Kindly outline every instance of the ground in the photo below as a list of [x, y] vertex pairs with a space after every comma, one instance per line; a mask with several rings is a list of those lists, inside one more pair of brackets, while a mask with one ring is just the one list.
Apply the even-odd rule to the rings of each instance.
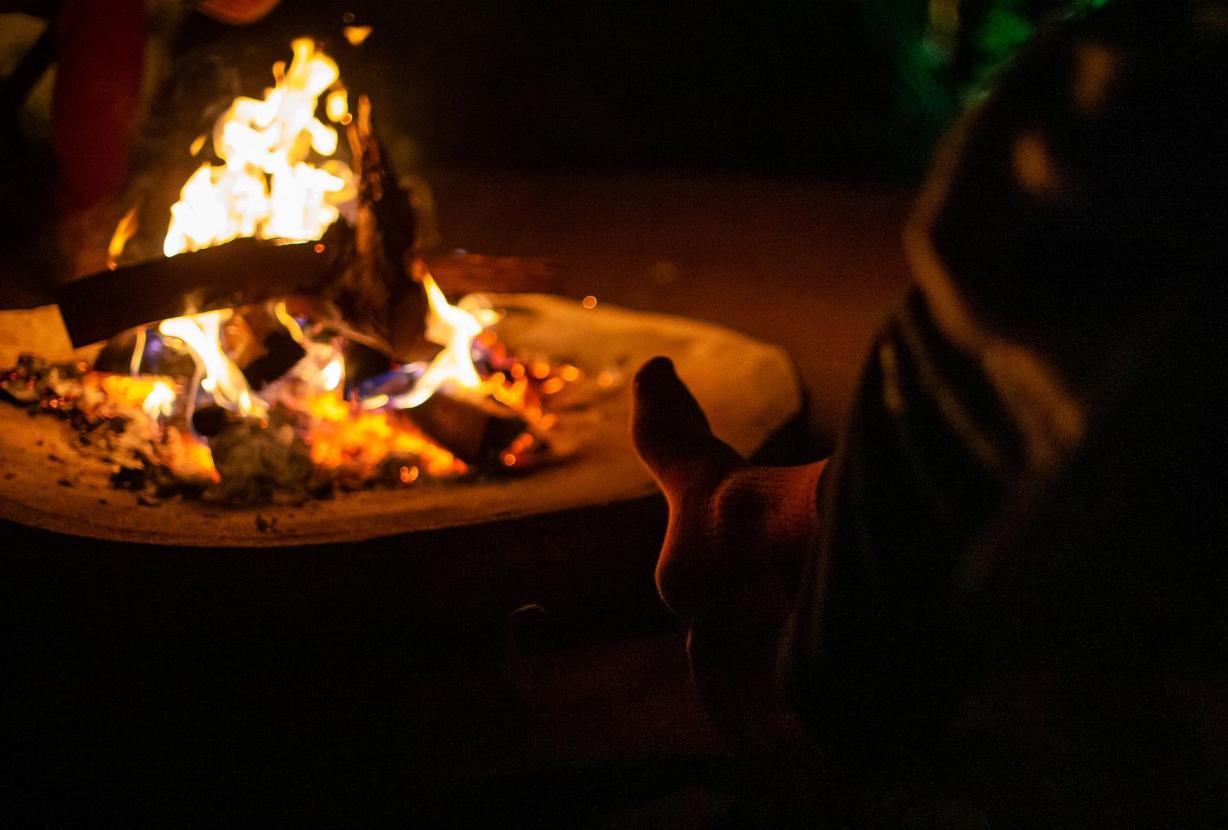
[[[168, 653], [158, 658], [229, 668], [235, 644], [246, 642], [251, 665], [233, 681], [214, 675], [209, 690], [188, 698], [206, 701], [202, 722], [231, 724], [217, 700], [256, 700], [255, 709], [242, 710], [257, 731], [261, 706], [281, 715], [276, 684], [288, 677], [324, 678], [317, 690], [296, 687], [293, 696], [302, 712], [324, 717], [282, 737], [287, 747], [316, 746], [319, 756], [297, 760], [303, 781], [276, 791], [276, 772], [263, 766], [262, 793], [281, 792], [299, 807], [323, 800], [340, 811], [347, 795], [361, 798], [373, 817], [412, 813], [414, 808], [478, 820], [518, 816], [552, 825], [701, 827], [728, 816], [739, 773], [721, 751], [689, 684], [681, 633], [663, 612], [634, 608], [641, 621], [628, 625], [612, 591], [602, 612], [579, 613], [588, 628], [572, 626], [565, 610], [539, 620], [531, 610], [508, 620], [501, 644], [483, 646], [472, 661], [444, 660], [417, 672], [401, 667], [418, 634], [400, 630], [378, 670], [413, 682], [364, 702], [349, 699], [363, 686], [349, 670], [362, 665], [332, 624], [411, 627], [412, 614], [378, 610], [397, 608], [396, 581], [420, 582], [367, 556], [360, 570], [349, 555], [312, 554], [315, 571], [292, 567], [270, 555], [254, 565], [239, 557], [177, 565], [152, 552], [140, 552], [116, 574], [69, 565], [55, 578], [66, 595], [98, 589], [97, 613], [108, 620], [106, 584], [113, 584], [132, 620], [127, 645], [105, 642], [122, 657], [143, 664], [142, 637]], [[904, 189], [838, 186], [802, 180], [658, 174], [552, 175], [438, 170], [429, 172], [443, 247], [491, 254], [548, 257], [557, 262], [564, 294], [707, 319], [787, 348], [811, 402], [802, 430], [776, 458], [786, 462], [812, 459], [833, 443], [874, 330], [906, 285], [898, 235], [910, 200]], [[347, 717], [359, 724], [412, 724], [414, 743], [392, 742], [386, 760], [373, 759], [371, 747], [330, 745], [320, 735], [348, 734]], [[148, 604], [148, 618], [231, 620], [184, 636], [207, 656], [181, 657], [176, 639], [148, 633], [140, 621]], [[651, 590], [651, 553], [660, 532], [660, 509], [649, 506], [635, 552], [637, 603]], [[124, 696], [131, 684], [102, 666], [91, 705], [113, 706], [120, 723], [136, 711]], [[40, 573], [38, 552], [14, 555], [5, 572]], [[200, 778], [201, 793], [230, 787], [225, 769]], [[5, 278], [0, 283], [6, 305], [30, 299]], [[321, 622], [312, 609], [333, 604], [351, 613]], [[398, 803], [398, 796], [435, 791], [440, 802]], [[303, 631], [329, 639], [319, 654], [300, 642]], [[155, 689], [181, 675], [167, 669], [138, 688]], [[183, 817], [173, 799], [151, 813], [167, 819]], [[345, 778], [346, 760], [369, 765], [353, 782]], [[169, 774], [154, 768], [150, 782], [167, 783]], [[570, 539], [556, 538], [551, 547], [564, 551]], [[18, 607], [37, 610], [28, 595]], [[67, 640], [87, 651], [77, 633]], [[257, 749], [279, 757], [264, 741]]]
[[899, 186], [845, 186], [807, 180], [666, 174], [538, 175], [483, 172], [434, 171], [426, 174], [435, 194], [442, 244], [484, 253], [551, 257], [559, 262], [566, 292], [639, 309], [656, 310], [710, 320], [784, 347], [796, 362], [803, 387], [811, 400], [807, 424], [817, 447], [829, 447], [836, 436], [870, 340], [881, 319], [901, 297], [907, 281], [899, 235], [911, 201], [910, 191]]

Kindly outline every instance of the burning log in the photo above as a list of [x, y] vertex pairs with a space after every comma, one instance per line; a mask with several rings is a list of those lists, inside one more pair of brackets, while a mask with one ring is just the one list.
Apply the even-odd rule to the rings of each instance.
[[409, 197], [401, 188], [373, 128], [370, 101], [363, 95], [358, 102], [358, 113], [347, 129], [358, 185], [358, 209], [353, 238], [353, 255], [348, 257], [339, 281], [337, 303], [346, 323], [357, 328], [355, 339], [364, 340], [389, 355], [401, 359], [420, 342], [424, 333], [428, 305], [423, 287], [411, 277], [416, 225]]
[[353, 228], [338, 219], [319, 241], [275, 245], [247, 237], [200, 250], [105, 271], [59, 286], [56, 298], [72, 343], [78, 346], [104, 340], [132, 328], [203, 311], [252, 305], [290, 295], [305, 295], [316, 308], [334, 308], [339, 317], [335, 325], [346, 335], [396, 359], [408, 354], [422, 341], [428, 304], [423, 286], [411, 276], [416, 226], [408, 194], [400, 186], [372, 126], [369, 101], [360, 98], [358, 116], [351, 122], [348, 133], [358, 175], [357, 218]]
[[106, 339], [131, 328], [202, 311], [252, 304], [294, 293], [323, 294], [337, 272], [339, 255], [351, 247], [346, 241], [353, 233], [340, 221], [318, 242], [275, 245], [246, 238], [202, 250], [101, 272], [57, 287], [56, 297], [66, 329], [74, 346], [80, 346]]
[[[536, 440], [557, 420], [542, 413], [543, 396], [556, 394], [567, 382], [536, 357], [531, 370], [500, 345], [491, 327], [501, 315], [477, 300], [452, 305], [415, 252], [416, 223], [411, 201], [401, 186], [374, 131], [369, 100], [362, 96], [352, 117], [333, 62], [305, 38], [293, 42], [295, 61], [274, 71], [278, 86], [261, 101], [239, 96], [215, 124], [213, 152], [221, 164], [205, 161], [188, 179], [171, 211], [161, 259], [91, 276], [60, 288], [61, 315], [76, 345], [111, 336], [92, 372], [81, 362], [61, 384], [59, 370], [14, 375], [0, 385], [18, 387], [45, 375], [51, 382], [25, 405], [73, 415], [85, 428], [105, 419], [132, 433], [132, 468], [212, 484], [206, 497], [245, 505], [317, 491], [318, 484], [345, 489], [416, 481], [420, 472], [432, 478], [464, 476], [472, 465], [486, 469], [529, 465], [550, 443]], [[540, 263], [470, 257], [465, 273], [494, 276], [541, 283]], [[325, 114], [346, 130], [352, 164], [334, 158], [338, 133], [315, 115], [326, 89]], [[122, 222], [111, 254], [122, 253]], [[326, 160], [313, 165], [309, 152]]]
[[423, 404], [407, 411], [412, 421], [434, 440], [468, 464], [488, 464], [499, 456], [527, 427], [526, 422], [511, 410], [485, 398], [438, 392]]

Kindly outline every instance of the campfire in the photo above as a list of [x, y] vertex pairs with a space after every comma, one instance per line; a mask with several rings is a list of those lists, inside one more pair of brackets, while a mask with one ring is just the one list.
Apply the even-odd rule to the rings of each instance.
[[59, 291], [60, 311], [75, 346], [106, 340], [93, 361], [48, 362], [27, 354], [0, 381], [9, 401], [68, 420], [79, 436], [81, 449], [112, 464], [112, 485], [161, 497], [180, 495], [240, 505], [284, 501], [376, 486], [410, 487], [426, 481], [491, 476], [526, 469], [571, 454], [551, 442], [562, 399], [576, 409], [574, 387], [607, 389], [617, 382], [609, 371], [594, 374], [539, 354], [519, 356], [502, 342], [496, 328], [502, 313], [477, 294], [451, 302], [415, 250], [415, 216], [374, 129], [370, 103], [359, 95], [352, 105], [334, 61], [308, 38], [292, 43], [293, 59], [273, 65], [274, 84], [261, 99], [238, 97], [189, 151], [203, 160], [184, 184], [168, 218], [161, 259], [121, 266], [119, 260], [136, 229], [135, 210], [120, 221], [109, 249], [111, 270], [67, 284]]
[[565, 286], [558, 269], [533, 260], [465, 254], [425, 256], [410, 195], [389, 164], [367, 98], [343, 87], [337, 65], [313, 40], [297, 40], [262, 97], [232, 100], [207, 134], [184, 142], [194, 161], [167, 213], [148, 199], [119, 222], [108, 250], [111, 268], [60, 286], [54, 306], [0, 312], [0, 367], [0, 459], [0, 518], [76, 536], [175, 546], [269, 547], [350, 542], [652, 498], [657, 489], [629, 443], [630, 376], [650, 356], [669, 354], [726, 441], [748, 456], [799, 411], [801, 397], [790, 361], [781, 349], [707, 323], [598, 303], [577, 273], [571, 298], [550, 293]]

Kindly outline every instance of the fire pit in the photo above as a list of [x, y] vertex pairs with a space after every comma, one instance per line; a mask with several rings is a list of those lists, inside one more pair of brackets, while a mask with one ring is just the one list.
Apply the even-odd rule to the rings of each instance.
[[[639, 313], [603, 306], [587, 309], [577, 302], [544, 295], [495, 295], [491, 302], [508, 313], [497, 329], [511, 350], [564, 357], [594, 378], [620, 373], [589, 408], [583, 445], [573, 457], [520, 474], [442, 482], [433, 485], [336, 493], [332, 498], [237, 508], [178, 498], [156, 501], [113, 487], [114, 463], [81, 454], [80, 436], [59, 419], [31, 416], [17, 407], [0, 405], [0, 517], [55, 531], [118, 540], [180, 545], [268, 546], [360, 539], [629, 500], [652, 492], [655, 486], [630, 447], [628, 433], [629, 373], [654, 353], [670, 355], [709, 413], [716, 431], [742, 453], [751, 453], [798, 411], [800, 396], [789, 360], [782, 351], [712, 325], [668, 316]], [[73, 351], [54, 306], [31, 310], [0, 312], [0, 364], [13, 365], [21, 353], [37, 352], [52, 360], [89, 359], [92, 349]]]
[[[60, 532], [177, 545], [284, 545], [378, 536], [619, 501], [650, 493], [653, 485], [627, 443], [628, 378], [652, 354], [671, 355], [727, 441], [749, 454], [798, 410], [800, 397], [788, 360], [780, 351], [708, 325], [532, 294], [448, 297], [417, 253], [415, 215], [374, 129], [369, 101], [359, 95], [354, 114], [336, 64], [308, 38], [293, 42], [293, 61], [277, 63], [263, 99], [238, 97], [190, 151], [204, 157], [172, 206], [160, 257], [121, 266], [119, 260], [141, 222], [135, 207], [118, 225], [110, 248], [111, 270], [61, 287], [58, 308], [8, 313], [0, 337], [0, 365], [13, 367], [0, 381], [8, 402], [61, 419], [26, 418], [16, 407], [0, 407], [1, 516]], [[341, 132], [349, 145], [349, 160], [339, 158]]]
[[[0, 405], [0, 523], [8, 638], [1, 674], [15, 681], [9, 711], [21, 781], [42, 820], [64, 805], [141, 804], [154, 793], [156, 823], [173, 822], [200, 802], [301, 803], [316, 819], [351, 803], [338, 795], [343, 768], [395, 816], [440, 804], [439, 789], [466, 769], [464, 737], [488, 720], [518, 722], [535, 701], [516, 619], [525, 608], [548, 617], [557, 648], [662, 629], [667, 624], [652, 585], [652, 564], [665, 526], [665, 508], [629, 443], [630, 377], [652, 355], [670, 355], [723, 439], [749, 455], [799, 411], [801, 393], [785, 352], [707, 323], [535, 293], [491, 294], [481, 302], [457, 296], [485, 286], [431, 279], [414, 249], [412, 218], [360, 105], [351, 118], [337, 83], [291, 65], [275, 75], [310, 80], [309, 129], [317, 172], [304, 171], [294, 212], [328, 220], [291, 229], [266, 217], [231, 234], [196, 228], [234, 168], [274, 175], [242, 151], [198, 168], [182, 196], [209, 190], [200, 210], [180, 206], [160, 258], [127, 268], [122, 258], [131, 223], [121, 223], [113, 250], [118, 270], [64, 290], [62, 306], [0, 312], [0, 367], [16, 367], [30, 354]], [[283, 427], [289, 459], [308, 458], [294, 486], [232, 499], [230, 464], [261, 453], [240, 440], [223, 459], [220, 446], [249, 432], [261, 442]], [[320, 159], [331, 146], [325, 119], [351, 139], [353, 175]], [[167, 493], [126, 471], [157, 473], [178, 459]], [[271, 354], [269, 333], [296, 359], [256, 371]], [[256, 334], [227, 343], [224, 325], [238, 317]], [[327, 430], [372, 426], [339, 444]], [[327, 493], [300, 486], [319, 474], [333, 482]], [[311, 381], [306, 396], [286, 386], [286, 378]], [[658, 740], [666, 752], [677, 743], [666, 729]], [[298, 167], [270, 162], [280, 175]]]

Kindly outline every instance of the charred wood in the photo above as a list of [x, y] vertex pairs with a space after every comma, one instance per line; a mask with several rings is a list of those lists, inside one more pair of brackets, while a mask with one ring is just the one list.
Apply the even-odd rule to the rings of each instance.
[[406, 410], [411, 420], [431, 438], [468, 464], [481, 465], [492, 463], [526, 428], [526, 422], [511, 410], [488, 399], [456, 393], [447, 393], [440, 391], [416, 408]]
[[89, 276], [59, 286], [55, 291], [60, 312], [73, 345], [81, 346], [107, 339], [127, 329], [195, 312], [254, 304], [292, 293], [325, 294], [338, 266], [337, 258], [351, 247], [347, 241], [353, 234], [346, 224], [338, 222], [317, 242], [276, 245], [251, 239], [240, 239], [208, 249], [139, 263]]
[[358, 196], [354, 226], [338, 219], [319, 241], [279, 244], [245, 238], [198, 251], [121, 267], [69, 282], [57, 288], [57, 300], [71, 340], [77, 346], [108, 339], [128, 329], [200, 311], [248, 306], [291, 295], [310, 297], [315, 308], [333, 312], [338, 332], [402, 361], [422, 340], [428, 306], [424, 289], [412, 276], [416, 225], [409, 195], [400, 186], [372, 124], [369, 102], [363, 97], [347, 134], [353, 153]]
[[352, 254], [345, 257], [334, 300], [345, 322], [372, 346], [401, 361], [422, 340], [428, 306], [424, 288], [411, 277], [416, 227], [409, 196], [400, 186], [373, 127], [370, 102], [364, 95], [358, 100], [357, 115], [349, 125], [347, 136], [353, 152], [353, 165], [358, 181], [358, 203], [352, 243]]

